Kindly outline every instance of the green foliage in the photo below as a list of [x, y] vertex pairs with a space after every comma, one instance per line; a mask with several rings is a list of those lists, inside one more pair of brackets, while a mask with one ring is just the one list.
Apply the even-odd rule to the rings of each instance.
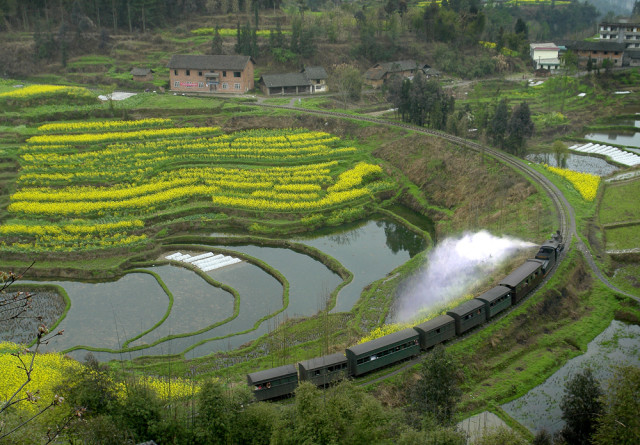
[[456, 406], [460, 399], [462, 393], [459, 387], [461, 380], [459, 363], [448, 353], [442, 345], [438, 345], [423, 360], [419, 371], [420, 379], [411, 387], [409, 397], [410, 402], [408, 409], [420, 415], [433, 418], [438, 425], [449, 426], [453, 424], [456, 411]]
[[524, 153], [525, 143], [525, 139], [532, 136], [534, 128], [534, 124], [531, 118], [531, 113], [527, 102], [523, 102], [514, 108], [507, 127], [508, 136], [506, 142], [506, 147], [509, 152], [516, 155], [521, 155]]
[[591, 438], [595, 430], [597, 420], [603, 409], [601, 398], [602, 392], [599, 382], [595, 378], [590, 368], [587, 368], [576, 374], [566, 383], [565, 392], [560, 404], [562, 411], [562, 419], [566, 422], [561, 432], [563, 439], [569, 444], [587, 445], [591, 442]]
[[412, 80], [398, 77], [393, 78], [389, 84], [388, 97], [400, 113], [404, 121], [410, 122], [420, 126], [425, 126], [436, 129], [446, 129], [448, 116], [453, 113], [455, 106], [454, 96], [446, 95], [437, 80], [431, 79], [427, 80], [424, 75], [417, 73]]
[[593, 438], [593, 443], [597, 445], [630, 445], [637, 444], [640, 437], [640, 398], [640, 368], [633, 366], [618, 367], [609, 383], [603, 400], [604, 404], [604, 413], [597, 419], [596, 432]]
[[335, 67], [334, 71], [329, 80], [331, 90], [337, 92], [346, 107], [347, 101], [356, 101], [360, 99], [363, 84], [362, 77], [358, 69], [351, 65], [345, 64], [341, 64]]

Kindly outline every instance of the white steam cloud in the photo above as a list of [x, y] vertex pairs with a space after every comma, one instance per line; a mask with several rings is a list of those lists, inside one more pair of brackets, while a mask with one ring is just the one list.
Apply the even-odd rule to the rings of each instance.
[[436, 246], [429, 254], [425, 269], [419, 273], [419, 277], [411, 282], [395, 303], [393, 321], [398, 322], [409, 321], [415, 318], [421, 310], [437, 305], [441, 305], [468, 292], [475, 283], [493, 271], [497, 266], [519, 250], [531, 247], [535, 244], [508, 237], [495, 237], [485, 230], [477, 233], [468, 233], [459, 238], [447, 238], [440, 242]]

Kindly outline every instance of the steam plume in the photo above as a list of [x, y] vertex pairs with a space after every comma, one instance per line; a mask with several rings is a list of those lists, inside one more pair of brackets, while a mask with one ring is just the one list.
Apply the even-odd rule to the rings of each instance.
[[466, 233], [460, 238], [447, 238], [442, 241], [429, 253], [426, 266], [401, 294], [394, 306], [394, 322], [411, 321], [420, 311], [436, 305], [441, 305], [452, 299], [459, 297], [469, 292], [473, 285], [494, 270], [497, 266], [519, 250], [533, 246], [535, 244], [508, 237], [495, 237], [485, 230], [477, 233]]

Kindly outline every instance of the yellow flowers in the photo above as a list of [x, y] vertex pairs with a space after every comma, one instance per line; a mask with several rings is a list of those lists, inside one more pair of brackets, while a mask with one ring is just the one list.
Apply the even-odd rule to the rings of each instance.
[[90, 122], [77, 122], [44, 124], [37, 128], [42, 132], [68, 132], [91, 131], [95, 130], [106, 131], [129, 129], [143, 127], [151, 127], [170, 124], [172, 119], [158, 118], [151, 118], [132, 121], [112, 121]]
[[580, 194], [584, 200], [590, 202], [594, 200], [596, 196], [600, 181], [600, 177], [596, 175], [585, 173], [576, 172], [568, 169], [559, 168], [546, 165], [544, 166], [552, 172], [561, 176], [568, 180]]
[[42, 96], [57, 95], [80, 96], [89, 96], [94, 97], [87, 89], [78, 87], [47, 85], [33, 85], [6, 92], [0, 94], [0, 98], [23, 99], [27, 99]]
[[144, 119], [137, 121], [116, 121], [57, 123], [42, 125], [39, 130], [47, 133], [31, 137], [20, 149], [20, 171], [8, 210], [13, 218], [0, 227], [0, 248], [20, 252], [90, 250], [125, 246], [146, 242], [144, 218], [164, 209], [176, 213], [181, 209], [204, 205], [235, 208], [244, 210], [301, 213], [329, 211], [336, 221], [341, 218], [343, 207], [351, 203], [364, 204], [376, 192], [389, 189], [391, 185], [378, 179], [382, 171], [379, 166], [361, 163], [350, 169], [344, 160], [356, 151], [331, 134], [300, 129], [261, 129], [222, 134], [217, 127], [164, 128], [172, 122], [166, 119]]

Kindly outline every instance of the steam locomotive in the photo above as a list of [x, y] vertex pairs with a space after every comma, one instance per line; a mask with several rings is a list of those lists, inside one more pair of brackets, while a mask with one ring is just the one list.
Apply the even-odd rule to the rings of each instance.
[[551, 238], [540, 246], [538, 253], [501, 280], [499, 285], [435, 318], [421, 324], [348, 348], [344, 351], [300, 362], [297, 367], [292, 364], [248, 374], [247, 379], [248, 384], [252, 389], [256, 400], [261, 401], [273, 399], [292, 394], [300, 381], [309, 381], [319, 386], [325, 386], [342, 379], [362, 375], [413, 357], [456, 336], [460, 336], [476, 326], [488, 321], [509, 307], [517, 304], [532, 290], [537, 286], [557, 262], [564, 246], [561, 234], [559, 230]]

